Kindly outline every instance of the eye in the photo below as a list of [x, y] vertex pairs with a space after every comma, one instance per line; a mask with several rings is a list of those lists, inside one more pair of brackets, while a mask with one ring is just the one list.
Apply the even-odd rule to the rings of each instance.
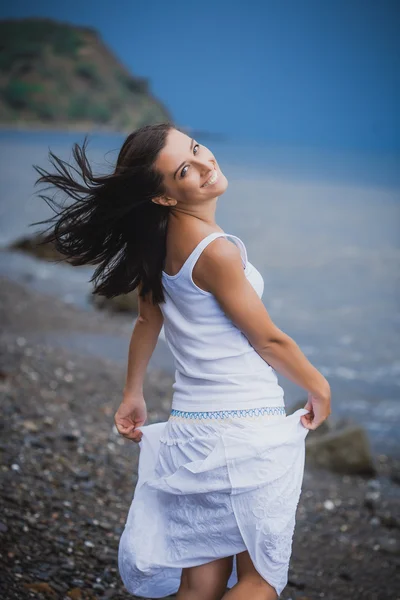
[[[182, 169], [182, 170], [180, 174], [180, 178], [183, 178], [186, 174], [185, 168], [186, 169], [188, 169], [188, 165]], [[199, 144], [195, 144], [193, 148], [193, 154], [195, 150], [195, 149], [200, 147], [200, 145]], [[197, 152], [196, 153], [197, 155]]]

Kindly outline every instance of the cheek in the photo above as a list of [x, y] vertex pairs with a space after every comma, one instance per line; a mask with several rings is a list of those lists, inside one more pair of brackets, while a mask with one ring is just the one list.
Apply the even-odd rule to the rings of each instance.
[[191, 191], [195, 190], [199, 190], [202, 182], [201, 182], [199, 174], [192, 171], [192, 173], [187, 177], [187, 181], [185, 183], [185, 187], [186, 189]]

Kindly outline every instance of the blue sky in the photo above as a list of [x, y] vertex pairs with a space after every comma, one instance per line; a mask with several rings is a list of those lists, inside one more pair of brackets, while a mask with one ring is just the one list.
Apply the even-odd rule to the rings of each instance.
[[45, 16], [95, 28], [117, 56], [133, 73], [150, 79], [152, 92], [164, 102], [178, 124], [225, 135], [232, 139], [257, 140], [275, 144], [382, 151], [400, 151], [400, 3], [395, 0], [265, 0], [197, 2], [176, 0], [151, 2], [71, 0], [65, 3], [43, 0], [31, 2], [17, 0], [0, 8], [0, 18], [36, 16]]

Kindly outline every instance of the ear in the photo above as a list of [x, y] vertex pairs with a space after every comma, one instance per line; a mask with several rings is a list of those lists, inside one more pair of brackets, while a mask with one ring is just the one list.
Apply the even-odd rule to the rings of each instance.
[[157, 196], [159, 197], [152, 198], [152, 202], [164, 206], [173, 206], [177, 204], [177, 201], [173, 199], [166, 196]]

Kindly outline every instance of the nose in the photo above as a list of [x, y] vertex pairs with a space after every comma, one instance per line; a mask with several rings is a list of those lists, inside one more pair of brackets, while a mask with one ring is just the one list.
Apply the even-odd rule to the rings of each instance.
[[201, 158], [199, 157], [196, 161], [203, 174], [205, 174], [213, 169], [214, 169], [215, 165], [213, 160], [209, 158], [207, 159]]

